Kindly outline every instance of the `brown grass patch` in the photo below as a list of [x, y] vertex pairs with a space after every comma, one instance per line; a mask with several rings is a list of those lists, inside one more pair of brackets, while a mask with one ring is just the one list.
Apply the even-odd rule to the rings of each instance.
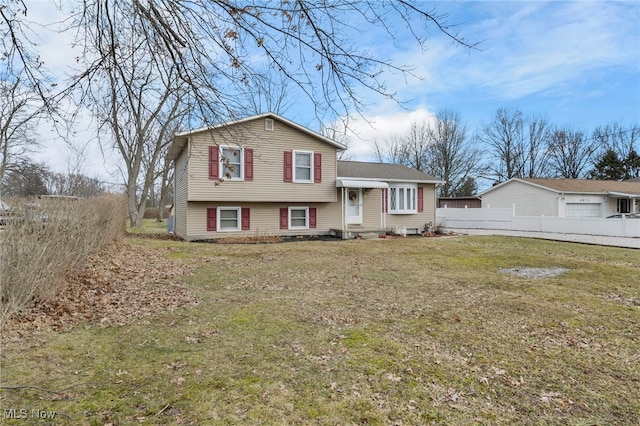
[[[121, 327], [100, 327], [100, 322], [60, 333], [39, 334], [39, 345], [26, 348], [14, 340], [3, 349], [3, 384], [2, 407], [37, 407], [67, 414], [59, 422], [70, 424], [508, 424], [639, 424], [640, 340], [640, 310], [628, 300], [637, 300], [640, 271], [640, 251], [515, 238], [469, 236], [456, 238], [399, 238], [381, 242], [364, 240], [283, 244], [197, 244], [133, 238], [131, 248], [157, 250], [164, 260], [181, 259], [197, 265], [188, 275], [169, 279], [186, 282], [200, 303], [171, 311], [158, 311]], [[500, 273], [498, 269], [546, 267], [552, 257], [555, 266], [569, 270], [565, 274], [536, 280]], [[14, 389], [18, 385], [30, 385], [63, 393], [49, 393], [36, 389]], [[134, 273], [130, 281], [143, 279]]]

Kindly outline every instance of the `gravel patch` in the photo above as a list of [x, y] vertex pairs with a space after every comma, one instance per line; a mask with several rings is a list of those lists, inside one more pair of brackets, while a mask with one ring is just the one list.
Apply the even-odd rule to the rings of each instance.
[[545, 268], [523, 267], [517, 267], [515, 268], [509, 268], [499, 269], [500, 272], [525, 278], [530, 279], [541, 279], [559, 276], [568, 271], [568, 269], [564, 268]]

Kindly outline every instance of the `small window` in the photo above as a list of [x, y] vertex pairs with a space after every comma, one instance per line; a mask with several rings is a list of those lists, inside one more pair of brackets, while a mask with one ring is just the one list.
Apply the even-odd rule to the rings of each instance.
[[289, 229], [309, 229], [309, 211], [308, 207], [289, 207]]
[[294, 163], [294, 182], [306, 182], [313, 183], [313, 152], [293, 151]]
[[266, 120], [265, 118], [265, 130], [268, 131], [273, 131], [274, 127], [274, 120], [272, 119], [267, 118]]
[[411, 214], [417, 212], [418, 200], [416, 199], [417, 195], [417, 186], [414, 184], [402, 184], [400, 185], [396, 185], [390, 186], [389, 191], [388, 210], [390, 214]]
[[243, 153], [243, 149], [236, 147], [228, 147], [224, 146], [220, 148], [221, 163], [220, 161], [221, 172], [220, 175], [225, 180], [244, 180]]
[[217, 228], [219, 232], [232, 232], [241, 230], [240, 226], [241, 208], [239, 207], [219, 207], [217, 216], [218, 218], [218, 224]]

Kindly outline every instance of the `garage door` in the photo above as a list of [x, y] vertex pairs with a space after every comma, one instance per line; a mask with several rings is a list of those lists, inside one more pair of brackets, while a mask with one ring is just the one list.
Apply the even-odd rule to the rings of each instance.
[[567, 203], [566, 206], [566, 217], [601, 217], [600, 204], [593, 204], [587, 203], [583, 204], [571, 203]]

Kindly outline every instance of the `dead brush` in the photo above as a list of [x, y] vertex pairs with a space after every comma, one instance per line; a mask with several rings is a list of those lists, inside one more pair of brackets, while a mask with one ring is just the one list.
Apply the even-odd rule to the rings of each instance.
[[124, 204], [121, 198], [116, 196], [103, 196], [87, 200], [66, 200], [58, 199], [42, 200], [37, 203], [24, 204], [24, 208], [13, 215], [0, 235], [2, 242], [0, 249], [0, 325], [10, 316], [35, 303], [52, 300], [64, 290], [65, 278], [78, 271], [88, 256], [96, 252], [124, 233]]

